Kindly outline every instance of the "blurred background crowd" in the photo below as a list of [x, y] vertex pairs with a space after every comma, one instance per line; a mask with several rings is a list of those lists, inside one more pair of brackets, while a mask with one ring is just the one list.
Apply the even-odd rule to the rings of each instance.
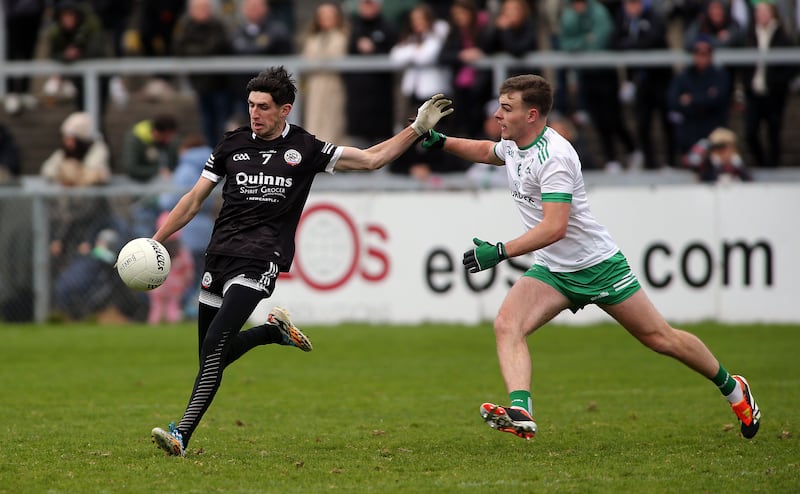
[[[303, 73], [299, 81], [302, 114], [294, 117], [321, 140], [364, 147], [387, 138], [404, 125], [419, 104], [437, 92], [452, 95], [458, 114], [441, 125], [443, 133], [497, 139], [496, 100], [491, 70], [474, 66], [475, 61], [504, 54], [517, 60], [536, 52], [576, 53], [674, 50], [689, 54], [687, 63], [677, 66], [532, 67], [510, 64], [508, 75], [540, 71], [554, 82], [557, 100], [549, 124], [574, 143], [585, 169], [611, 174], [644, 170], [679, 170], [702, 182], [754, 180], [753, 171], [792, 167], [800, 163], [796, 126], [800, 119], [800, 0], [387, 0], [321, 1], [317, 0], [2, 0], [6, 61], [51, 60], [66, 64], [79, 60], [134, 57], [189, 57], [282, 56], [324, 61], [350, 56], [386, 56], [393, 64], [395, 71], [343, 72], [327, 68]], [[185, 77], [166, 71], [145, 76], [107, 75], [100, 76], [99, 119], [86, 111], [83, 78], [73, 75], [7, 76], [0, 114], [0, 183], [12, 187], [29, 175], [62, 187], [94, 186], [123, 181], [140, 184], [172, 182], [177, 188], [193, 185], [209, 153], [225, 131], [247, 123], [246, 81], [264, 67], [254, 67], [252, 74], [192, 73]], [[74, 288], [91, 276], [107, 276], [115, 251], [126, 238], [151, 235], [160, 215], [174, 205], [175, 195], [163, 194], [140, 198], [120, 208], [104, 196], [50, 198], [50, 253], [56, 305], [72, 319], [106, 305], [113, 292], [122, 297], [134, 296], [111, 286], [103, 302], [76, 304]], [[215, 211], [212, 207], [170, 245], [187, 275], [169, 289], [181, 295], [178, 313], [174, 303], [141, 300], [141, 307], [158, 307], [159, 313], [123, 315], [154, 321], [186, 318]], [[430, 184], [443, 174], [462, 174], [480, 186], [498, 181], [484, 168], [417, 145], [389, 166], [388, 173]], [[714, 60], [718, 49], [751, 48], [763, 53], [793, 46], [797, 51], [796, 63], [746, 63], [722, 65]]]

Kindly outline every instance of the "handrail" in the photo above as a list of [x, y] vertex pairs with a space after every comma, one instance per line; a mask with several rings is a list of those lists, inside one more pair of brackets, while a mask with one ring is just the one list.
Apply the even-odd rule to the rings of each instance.
[[[298, 78], [305, 73], [320, 70], [336, 70], [344, 73], [351, 72], [398, 71], [404, 69], [385, 55], [363, 56], [348, 56], [332, 60], [310, 60], [297, 55], [264, 57], [241, 56], [205, 57], [128, 57], [116, 59], [90, 59], [69, 63], [62, 63], [50, 60], [6, 61], [0, 65], [0, 96], [3, 95], [5, 78], [11, 76], [82, 75], [84, 79], [84, 108], [95, 117], [99, 117], [99, 76], [165, 73], [184, 75], [196, 73], [255, 73], [269, 66], [283, 65]], [[574, 53], [555, 51], [535, 52], [519, 59], [506, 54], [490, 56], [476, 62], [474, 66], [492, 70], [495, 92], [513, 65], [535, 68], [575, 68], [645, 66], [680, 66], [690, 62], [690, 54], [680, 50], [654, 50], [650, 51], [605, 51]], [[800, 65], [800, 47], [774, 48], [765, 53], [753, 48], [737, 48], [719, 49], [715, 51], [715, 63], [723, 65], [745, 65], [760, 62], [771, 64], [785, 63]]]
[[[334, 69], [344, 72], [357, 72], [392, 71], [404, 68], [383, 55], [363, 56], [350, 56], [329, 60], [310, 60], [296, 55], [263, 57], [245, 56], [187, 57], [127, 57], [115, 59], [90, 59], [69, 63], [63, 63], [50, 60], [7, 61], [0, 65], [0, 77], [29, 75], [33, 76], [58, 74], [79, 75], [88, 72], [104, 75], [124, 75], [158, 73], [190, 74], [195, 73], [253, 73], [269, 66], [280, 65], [291, 67], [300, 74], [321, 69]], [[567, 68], [615, 66], [668, 66], [686, 64], [691, 60], [690, 54], [676, 50], [653, 50], [649, 51], [605, 51], [570, 53], [557, 51], [535, 52], [519, 59], [509, 55], [493, 55], [475, 62], [475, 67], [488, 68], [513, 66]], [[716, 49], [714, 56], [716, 63], [723, 65], [739, 65], [763, 62], [770, 64], [784, 63], [800, 65], [800, 47], [774, 48], [765, 53], [753, 48], [734, 48]]]

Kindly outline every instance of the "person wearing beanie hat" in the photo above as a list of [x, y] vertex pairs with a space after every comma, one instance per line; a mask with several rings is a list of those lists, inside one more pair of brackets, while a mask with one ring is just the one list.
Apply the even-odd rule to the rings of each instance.
[[[85, 187], [101, 185], [109, 182], [111, 175], [108, 146], [95, 131], [96, 123], [89, 114], [82, 112], [73, 112], [60, 125], [61, 145], [55, 149], [43, 164], [40, 173], [48, 182], [63, 187]], [[48, 206], [51, 238], [49, 248], [54, 279], [58, 277], [62, 271], [68, 268], [76, 257], [85, 256], [91, 249], [91, 240], [98, 228], [109, 221], [109, 208], [106, 199], [102, 197], [82, 197], [66, 194], [60, 194], [49, 199]]]
[[90, 115], [84, 112], [76, 112], [69, 115], [61, 125], [61, 146], [51, 154], [43, 164], [41, 170], [41, 175], [52, 182], [67, 186], [86, 186], [104, 184], [111, 179], [110, 154], [107, 145], [100, 137], [95, 135], [95, 125]]
[[92, 141], [94, 136], [94, 126], [91, 116], [85, 112], [74, 112], [67, 117], [63, 122], [60, 129], [62, 136], [70, 136], [85, 141]]

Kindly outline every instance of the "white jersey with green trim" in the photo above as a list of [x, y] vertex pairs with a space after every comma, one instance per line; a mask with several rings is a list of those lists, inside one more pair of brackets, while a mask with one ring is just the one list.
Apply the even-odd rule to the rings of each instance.
[[494, 153], [505, 163], [511, 195], [516, 203], [525, 227], [529, 229], [536, 227], [543, 219], [542, 202], [566, 202], [571, 204], [566, 236], [553, 244], [534, 252], [535, 263], [543, 265], [553, 272], [573, 272], [593, 266], [611, 257], [619, 250], [607, 229], [594, 218], [589, 208], [579, 157], [571, 144], [553, 129], [546, 127], [530, 146], [520, 149], [512, 140], [502, 140], [495, 144]]

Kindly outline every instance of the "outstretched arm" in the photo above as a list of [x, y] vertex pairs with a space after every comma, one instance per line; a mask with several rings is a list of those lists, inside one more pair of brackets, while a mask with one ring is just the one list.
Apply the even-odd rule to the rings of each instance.
[[165, 222], [151, 238], [162, 243], [171, 235], [182, 228], [194, 218], [201, 208], [205, 200], [209, 195], [216, 184], [207, 178], [201, 177], [196, 183], [190, 191], [183, 195], [176, 205], [170, 212]]
[[410, 147], [414, 144], [418, 137], [415, 131], [409, 126], [389, 139], [381, 142], [367, 149], [361, 149], [353, 147], [343, 147], [342, 154], [336, 163], [335, 170], [375, 170], [381, 168], [396, 159]]
[[436, 94], [420, 106], [417, 112], [417, 116], [413, 123], [391, 138], [364, 150], [352, 147], [342, 147], [342, 153], [335, 166], [335, 170], [372, 170], [379, 169], [397, 158], [410, 147], [420, 136], [424, 135], [437, 124], [440, 119], [454, 111], [451, 105], [452, 101], [441, 94]]
[[499, 166], [505, 163], [495, 155], [494, 149], [496, 143], [488, 140], [478, 140], [465, 138], [449, 137], [432, 129], [426, 134], [421, 147], [428, 149], [442, 149], [464, 160], [476, 163], [483, 163]]

